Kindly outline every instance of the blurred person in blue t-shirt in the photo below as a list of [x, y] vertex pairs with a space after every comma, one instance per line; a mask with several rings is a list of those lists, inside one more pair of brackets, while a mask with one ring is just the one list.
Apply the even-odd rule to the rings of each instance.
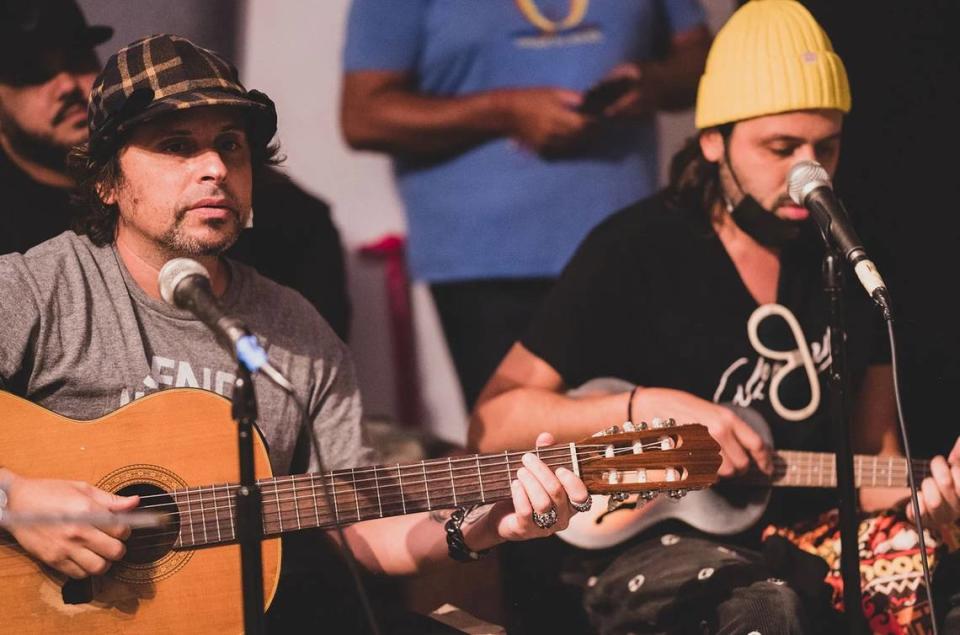
[[638, 0], [634, 2], [591, 2], [587, 0], [524, 0], [485, 2], [446, 0], [407, 0], [401, 9], [391, 0], [354, 0], [348, 21], [342, 113], [343, 132], [351, 147], [390, 153], [408, 221], [408, 256], [413, 276], [430, 284], [468, 408], [586, 233], [610, 213], [655, 191], [657, 184], [657, 141], [653, 115], [658, 110], [691, 106], [710, 40], [702, 9], [696, 0]]

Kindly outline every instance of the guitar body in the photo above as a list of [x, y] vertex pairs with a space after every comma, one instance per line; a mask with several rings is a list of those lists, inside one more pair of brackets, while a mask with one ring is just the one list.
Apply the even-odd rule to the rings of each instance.
[[[85, 481], [112, 493], [141, 495], [140, 509], [154, 512], [168, 523], [159, 528], [135, 529], [127, 542], [127, 554], [104, 575], [78, 585], [32, 558], [0, 528], [0, 623], [5, 631], [31, 633], [240, 633], [243, 627], [240, 549], [233, 543], [236, 532], [232, 492], [238, 487], [236, 427], [230, 417], [230, 402], [212, 393], [194, 389], [174, 389], [147, 396], [97, 420], [82, 422], [62, 417], [8, 393], [0, 392], [0, 463], [25, 476]], [[272, 478], [263, 441], [254, 439], [256, 475], [260, 484], [265, 535], [278, 536], [286, 532], [507, 500], [524, 452], [504, 452], [481, 456], [423, 460], [410, 465], [363, 466], [320, 474], [303, 474]], [[599, 433], [580, 442], [534, 449], [547, 466], [578, 472], [591, 494], [698, 490], [713, 485], [721, 460], [719, 447], [703, 425], [694, 424], [655, 430]], [[280, 541], [276, 537], [262, 542], [265, 605], [271, 602], [279, 579]]]
[[568, 543], [583, 549], [605, 549], [621, 543], [659, 523], [671, 519], [679, 520], [701, 531], [717, 535], [731, 535], [746, 530], [760, 519], [769, 500], [770, 490], [731, 488], [727, 491], [716, 488], [689, 492], [684, 498], [676, 500], [661, 496], [639, 507], [631, 507], [635, 502], [635, 497], [627, 500], [627, 505], [607, 514], [609, 496], [593, 496], [593, 506], [589, 512], [577, 514], [571, 520], [567, 528], [556, 535]]
[[[103, 418], [85, 422], [65, 418], [7, 393], [0, 392], [0, 463], [24, 476], [86, 481], [113, 493], [134, 487], [160, 492], [213, 483], [237, 483], [238, 479], [236, 429], [230, 415], [230, 402], [212, 393], [195, 389], [174, 389], [141, 398]], [[168, 633], [189, 632], [240, 633], [243, 626], [239, 545], [231, 544], [185, 550], [168, 550], [145, 562], [130, 554], [93, 582], [93, 601], [67, 605], [61, 596], [66, 577], [34, 560], [0, 529], [0, 614], [5, 631], [23, 633]], [[277, 537], [263, 542], [264, 590], [266, 605], [273, 599], [279, 577], [280, 541]], [[256, 477], [270, 477], [268, 457], [262, 439], [255, 437]]]
[[[719, 535], [732, 535], [746, 530], [760, 519], [769, 501], [771, 491], [767, 488], [751, 488], [722, 483], [711, 488], [690, 492], [678, 500], [663, 496], [640, 505], [636, 496], [627, 500], [625, 505], [609, 513], [609, 496], [593, 496], [593, 504], [590, 511], [573, 515], [567, 529], [556, 534], [566, 542], [582, 549], [605, 549], [621, 543], [661, 522], [671, 519], [679, 520], [703, 532]], [[630, 391], [633, 385], [618, 379], [602, 378], [591, 380], [568, 394], [574, 398], [592, 394]], [[755, 410], [726, 405], [758, 432], [772, 448], [772, 435], [767, 423]]]

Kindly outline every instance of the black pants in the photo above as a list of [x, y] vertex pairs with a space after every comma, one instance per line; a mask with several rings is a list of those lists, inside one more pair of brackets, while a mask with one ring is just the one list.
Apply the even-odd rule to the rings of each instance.
[[597, 632], [606, 635], [633, 633], [733, 634], [793, 635], [840, 632], [839, 616], [830, 606], [830, 588], [822, 581], [827, 569], [825, 562], [782, 541], [780, 558], [690, 535], [665, 534], [642, 542], [618, 557], [606, 571], [589, 581], [585, 594], [585, 605]]
[[518, 340], [543, 299], [554, 283], [552, 278], [525, 278], [517, 279], [475, 280], [435, 284], [431, 285], [431, 292], [440, 317], [446, 341], [455, 365], [467, 409], [472, 409], [480, 392], [513, 343]]

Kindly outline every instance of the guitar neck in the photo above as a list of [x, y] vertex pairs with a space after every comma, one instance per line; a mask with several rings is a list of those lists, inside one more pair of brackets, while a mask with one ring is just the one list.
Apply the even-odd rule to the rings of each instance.
[[[760, 480], [777, 487], [836, 487], [837, 480], [835, 455], [831, 453], [799, 451], [778, 451], [774, 457], [774, 474], [770, 477], [751, 475], [750, 481]], [[856, 487], [908, 487], [908, 464], [906, 459], [901, 457], [854, 455], [854, 474]], [[912, 467], [914, 476], [917, 482], [929, 474], [928, 461], [914, 460]]]
[[[322, 477], [318, 474], [303, 474], [258, 480], [262, 498], [263, 532], [266, 537], [309, 528], [328, 527], [373, 519], [496, 502], [511, 497], [510, 484], [521, 464], [522, 452], [505, 452], [500, 454], [433, 459], [407, 465], [386, 465], [332, 471]], [[177, 490], [172, 495], [180, 510], [180, 537], [174, 547], [189, 548], [236, 541], [235, 504], [236, 483]], [[553, 469], [561, 467], [572, 469], [576, 461], [576, 451], [572, 445], [531, 450]]]

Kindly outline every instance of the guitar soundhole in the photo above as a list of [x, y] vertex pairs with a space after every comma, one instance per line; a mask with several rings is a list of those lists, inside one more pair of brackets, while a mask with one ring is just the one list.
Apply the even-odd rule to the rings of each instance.
[[134, 529], [127, 541], [127, 552], [123, 560], [130, 564], [145, 565], [155, 562], [171, 551], [180, 531], [179, 510], [172, 497], [162, 489], [152, 484], [138, 483], [121, 488], [117, 493], [121, 495], [141, 495], [141, 502], [138, 509], [163, 513], [168, 520], [166, 524], [155, 528]]

